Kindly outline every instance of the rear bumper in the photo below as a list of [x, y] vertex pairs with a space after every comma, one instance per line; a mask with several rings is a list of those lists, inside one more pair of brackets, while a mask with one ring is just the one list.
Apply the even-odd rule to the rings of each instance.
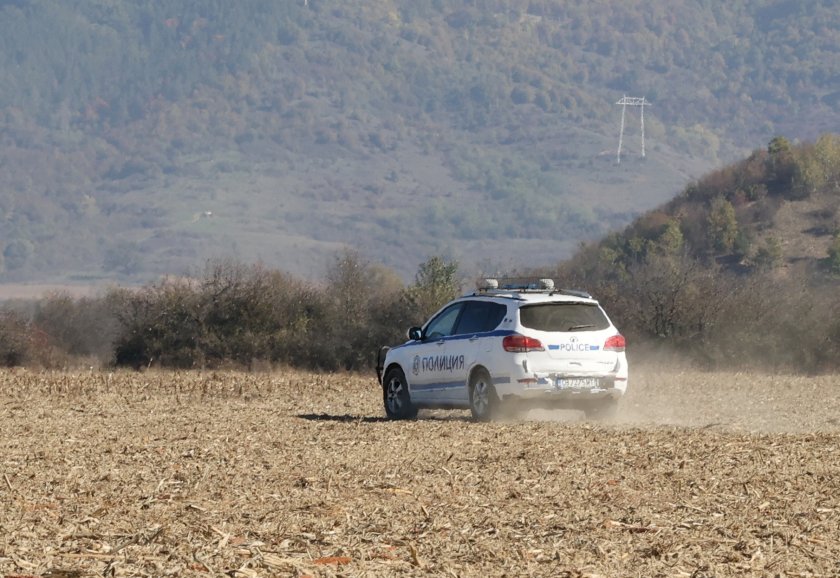
[[623, 395], [623, 391], [615, 388], [601, 388], [597, 389], [562, 391], [550, 390], [543, 390], [539, 391], [529, 390], [518, 393], [511, 393], [500, 396], [505, 404], [515, 405], [521, 408], [547, 408], [584, 409], [592, 405], [620, 399]]
[[[624, 395], [628, 382], [626, 374], [574, 375], [555, 373], [521, 374], [496, 385], [497, 393], [503, 402], [531, 407], [582, 408], [586, 406], [619, 399]], [[597, 385], [590, 387], [557, 387], [558, 379], [573, 380], [577, 378], [597, 381]]]

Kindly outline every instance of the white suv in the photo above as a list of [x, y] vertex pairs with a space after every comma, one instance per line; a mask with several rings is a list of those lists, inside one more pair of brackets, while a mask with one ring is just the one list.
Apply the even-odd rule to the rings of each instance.
[[628, 366], [625, 353], [625, 341], [595, 299], [583, 292], [555, 289], [551, 279], [532, 283], [499, 285], [498, 280], [486, 279], [478, 291], [450, 302], [429, 319], [422, 328], [412, 327], [408, 332], [409, 341], [393, 348], [381, 348], [377, 368], [387, 417], [394, 419], [413, 418], [419, 408], [470, 409], [474, 418], [481, 421], [493, 419], [505, 408], [518, 409], [563, 407], [584, 410], [589, 418], [613, 415], [628, 383]]

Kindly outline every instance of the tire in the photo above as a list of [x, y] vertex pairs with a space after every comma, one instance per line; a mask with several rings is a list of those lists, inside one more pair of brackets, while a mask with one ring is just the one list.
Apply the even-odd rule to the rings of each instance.
[[588, 420], [597, 421], [608, 421], [614, 419], [618, 412], [619, 400], [614, 398], [608, 398], [591, 403], [584, 408], [584, 411]]
[[501, 404], [489, 374], [485, 370], [480, 370], [473, 374], [469, 386], [469, 403], [472, 416], [474, 420], [484, 422], [491, 421], [499, 416]]
[[386, 414], [388, 418], [397, 420], [414, 418], [417, 414], [417, 409], [411, 402], [408, 386], [404, 373], [398, 366], [390, 369], [386, 372], [383, 384], [383, 402]]

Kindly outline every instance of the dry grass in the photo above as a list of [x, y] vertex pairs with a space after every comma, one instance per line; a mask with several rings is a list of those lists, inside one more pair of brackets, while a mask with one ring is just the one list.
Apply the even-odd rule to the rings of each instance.
[[534, 412], [525, 422], [474, 424], [461, 412], [434, 412], [405, 423], [384, 421], [375, 381], [369, 377], [299, 373], [245, 374], [186, 373], [92, 374], [0, 373], [0, 577], [15, 576], [429, 576], [840, 576], [840, 386], [836, 377], [812, 378], [680, 372], [651, 369], [635, 372], [623, 413], [616, 424], [587, 424], [576, 414]]

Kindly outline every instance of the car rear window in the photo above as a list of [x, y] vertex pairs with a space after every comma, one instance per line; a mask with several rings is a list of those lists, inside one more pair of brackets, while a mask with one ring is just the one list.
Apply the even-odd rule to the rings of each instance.
[[610, 326], [609, 320], [598, 305], [592, 304], [571, 302], [569, 303], [552, 303], [524, 306], [520, 308], [520, 322], [524, 327], [541, 331], [567, 332], [578, 331], [590, 331], [606, 329]]

